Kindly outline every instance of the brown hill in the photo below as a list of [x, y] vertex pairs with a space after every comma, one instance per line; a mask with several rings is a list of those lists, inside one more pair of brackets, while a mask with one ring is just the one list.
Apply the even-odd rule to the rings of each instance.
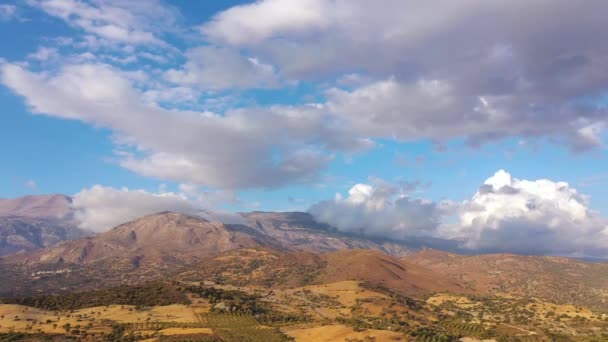
[[392, 289], [397, 289], [407, 293], [413, 294], [446, 291], [451, 292], [464, 292], [463, 288], [440, 274], [415, 264], [372, 250], [343, 250], [323, 255], [328, 262], [319, 277], [319, 281], [323, 283], [346, 280], [361, 280], [383, 285]]
[[0, 263], [0, 271], [11, 275], [11, 281], [0, 283], [0, 293], [30, 292], [74, 288], [89, 288], [128, 283], [134, 283], [170, 275], [179, 271], [184, 267], [210, 256], [238, 248], [266, 246], [281, 249], [280, 244], [248, 227], [211, 222], [198, 217], [175, 213], [164, 212], [147, 216], [119, 226], [105, 233], [79, 240], [65, 242], [59, 245], [26, 255], [17, 255], [4, 258]]
[[511, 254], [461, 255], [428, 249], [404, 258], [402, 260], [417, 264], [445, 275], [462, 286], [481, 294], [489, 294], [500, 292], [521, 296], [534, 297], [561, 303], [570, 303], [587, 306], [608, 308], [608, 263], [590, 263], [563, 257], [535, 256], [524, 256]]
[[459, 285], [439, 274], [425, 268], [374, 250], [346, 250], [322, 254], [306, 252], [279, 252], [271, 250], [249, 249], [239, 249], [209, 259], [179, 275], [178, 279], [190, 281], [210, 281], [239, 286], [288, 287], [328, 283], [349, 280], [356, 280], [375, 285], [380, 285], [402, 293], [415, 294], [438, 292], [466, 292]]
[[321, 253], [349, 249], [372, 249], [396, 256], [403, 256], [418, 250], [399, 242], [374, 240], [344, 234], [325, 224], [316, 222], [311, 214], [302, 212], [252, 212], [241, 214], [249, 226], [263, 234], [271, 237], [285, 245], [298, 250]]
[[113, 260], [122, 264], [125, 260], [130, 260], [134, 268], [145, 266], [188, 264], [198, 259], [218, 254], [233, 249], [266, 245], [278, 247], [278, 244], [246, 227], [225, 225], [218, 222], [210, 222], [202, 218], [178, 213], [165, 212], [145, 216], [136, 220], [123, 224], [107, 232], [88, 238], [64, 243], [53, 248], [43, 250], [37, 253], [24, 257], [25, 263], [45, 263], [49, 264], [58, 263], [69, 263], [89, 265], [102, 261]]

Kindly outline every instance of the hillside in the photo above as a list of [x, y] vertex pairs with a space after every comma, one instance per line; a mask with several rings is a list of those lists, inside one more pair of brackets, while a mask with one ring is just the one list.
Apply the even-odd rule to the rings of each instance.
[[0, 292], [59, 289], [65, 287], [86, 288], [142, 281], [156, 278], [176, 272], [181, 268], [204, 258], [237, 248], [266, 246], [281, 249], [280, 244], [270, 238], [259, 234], [248, 227], [211, 222], [198, 217], [174, 213], [165, 212], [147, 216], [121, 225], [109, 231], [95, 236], [68, 242], [25, 255], [18, 255], [5, 258], [0, 266], [15, 276], [14, 281], [0, 284]]
[[107, 232], [85, 239], [67, 242], [59, 246], [32, 254], [25, 259], [25, 263], [54, 263], [61, 262], [87, 265], [101, 261], [114, 259], [122, 261], [126, 259], [133, 260], [133, 266], [137, 268], [145, 265], [172, 264], [176, 263], [187, 264], [198, 258], [215, 255], [232, 249], [259, 246], [265, 244], [278, 246], [272, 240], [244, 227], [227, 225], [217, 222], [210, 222], [202, 218], [176, 213], [164, 212], [146, 216], [119, 226]]
[[38, 218], [14, 216], [0, 216], [0, 256], [17, 253], [32, 252], [44, 248], [53, 246], [67, 240], [73, 240], [88, 236], [90, 233], [83, 231], [61, 219], [45, 218]]
[[519, 296], [536, 297], [561, 303], [569, 303], [594, 307], [608, 308], [608, 263], [590, 263], [568, 258], [543, 256], [525, 256], [510, 254], [495, 254], [466, 256], [435, 250], [428, 249], [401, 259], [416, 264], [445, 275], [462, 286], [481, 294], [489, 294], [498, 292], [507, 293]]
[[591, 310], [587, 308], [549, 303], [538, 299], [503, 296], [458, 295], [442, 293], [420, 296], [404, 295], [389, 288], [359, 281], [342, 281], [302, 286], [277, 286], [270, 289], [253, 286], [238, 286], [193, 282], [172, 281], [143, 284], [138, 286], [122, 286], [95, 291], [80, 292], [54, 296], [37, 295], [32, 297], [10, 298], [0, 302], [0, 340], [21, 340], [164, 341], [215, 341], [219, 342], [320, 341], [565, 341], [604, 341], [608, 336], [608, 321], [606, 311]]
[[413, 294], [431, 293], [440, 291], [457, 292], [465, 292], [465, 290], [454, 282], [435, 272], [377, 251], [369, 250], [345, 250], [336, 252], [319, 254], [307, 252], [281, 252], [269, 250], [239, 249], [208, 259], [196, 266], [191, 267], [185, 272], [177, 276], [177, 279], [192, 281], [211, 281], [219, 283], [240, 286], [259, 286], [268, 288], [317, 284], [354, 280], [388, 288], [402, 293]]

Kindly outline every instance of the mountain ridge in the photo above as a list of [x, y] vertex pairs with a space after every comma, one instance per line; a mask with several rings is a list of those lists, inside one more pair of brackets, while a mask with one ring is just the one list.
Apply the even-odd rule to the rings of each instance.
[[32, 195], [9, 199], [0, 199], [0, 256], [21, 253], [31, 252], [56, 245], [67, 240], [72, 240], [91, 235], [92, 233], [79, 228], [74, 216], [74, 212], [71, 207], [72, 199], [68, 196], [60, 194], [50, 194], [48, 195]]

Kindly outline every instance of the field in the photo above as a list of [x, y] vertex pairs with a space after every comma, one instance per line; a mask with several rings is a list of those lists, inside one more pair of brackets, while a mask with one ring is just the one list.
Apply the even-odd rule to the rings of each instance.
[[[25, 333], [34, 340], [44, 337], [51, 340], [120, 341], [245, 341], [253, 342], [300, 341], [451, 341], [466, 337], [477, 340], [520, 341], [547, 341], [551, 340], [572, 341], [608, 340], [608, 312], [592, 310], [588, 308], [508, 295], [479, 296], [439, 293], [421, 298], [408, 297], [382, 286], [356, 281], [341, 281], [332, 283], [269, 290], [257, 287], [239, 287], [228, 285], [214, 285], [210, 282], [200, 283], [174, 283], [174, 290], [180, 292], [191, 303], [147, 306], [114, 304], [66, 310], [52, 310], [40, 308], [46, 306], [55, 307], [61, 298], [43, 301], [30, 301], [42, 307], [36, 307], [14, 304], [0, 304], [0, 335], [0, 341], [24, 337], [16, 334]], [[173, 296], [182, 303], [181, 296]]]
[[287, 331], [287, 334], [292, 337], [297, 341], [306, 342], [328, 341], [326, 342], [351, 341], [406, 341], [406, 337], [402, 334], [385, 330], [378, 330], [370, 329], [358, 332], [354, 331], [352, 327], [341, 325], [327, 325], [325, 326], [311, 328], [297, 329]]
[[155, 340], [164, 336], [173, 336], [178, 335], [218, 337], [223, 341], [285, 341], [284, 337], [277, 329], [259, 324], [252, 316], [239, 314], [205, 313], [195, 314], [193, 308], [183, 305], [175, 305], [156, 307], [142, 310], [131, 306], [122, 306], [114, 305], [106, 307], [96, 307], [59, 313], [19, 305], [4, 304], [0, 306], [0, 333], [12, 333], [17, 332], [34, 333], [57, 334], [93, 339], [111, 334], [119, 326], [124, 328], [124, 335], [134, 336], [138, 339], [150, 339]]

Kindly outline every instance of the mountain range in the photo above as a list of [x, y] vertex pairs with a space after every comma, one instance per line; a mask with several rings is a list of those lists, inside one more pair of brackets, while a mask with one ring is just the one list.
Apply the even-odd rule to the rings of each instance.
[[[274, 213], [264, 212], [241, 213], [245, 224], [228, 224], [210, 221], [198, 216], [169, 212], [151, 214], [120, 225], [106, 232], [88, 236], [76, 227], [68, 197], [59, 195], [36, 197], [32, 196], [11, 201], [2, 200], [2, 232], [12, 231], [32, 247], [0, 259], [0, 269], [8, 281], [0, 283], [0, 293], [11, 294], [106, 287], [172, 277], [180, 279], [226, 279], [232, 284], [270, 286], [293, 286], [355, 279], [384, 285], [410, 294], [442, 291], [485, 294], [501, 292], [585, 305], [608, 307], [608, 264], [585, 262], [568, 258], [503, 254], [462, 255], [391, 241], [379, 241], [346, 235], [327, 225], [316, 222], [310, 214], [295, 212]], [[48, 229], [42, 240], [21, 227], [25, 226], [26, 221], [28, 227], [38, 224]], [[3, 240], [15, 242], [18, 238], [12, 237]], [[12, 228], [20, 222], [21, 226]]]
[[[444, 341], [473, 336], [493, 340], [572, 340], [563, 336], [608, 337], [601, 334], [608, 326], [608, 263], [594, 263], [560, 257], [505, 254], [463, 255], [426, 247], [422, 241], [401, 242], [369, 239], [342, 233], [330, 226], [316, 222], [310, 214], [297, 212], [262, 212], [240, 213], [243, 220], [237, 224], [217, 222], [195, 215], [167, 211], [150, 214], [119, 225], [103, 233], [91, 234], [80, 229], [68, 196], [50, 195], [1, 201], [0, 218], [4, 256], [0, 258], [0, 338], [22, 338], [11, 334], [17, 331], [31, 333], [30, 325], [20, 325], [20, 315], [28, 311], [27, 320], [42, 320], [39, 337], [64, 339], [69, 336], [84, 340], [89, 337], [81, 331], [56, 327], [55, 320], [77, 324], [86, 316], [92, 331], [104, 332], [100, 340], [104, 340], [120, 320], [123, 331], [141, 335], [134, 340], [145, 340], [146, 333], [160, 341], [168, 335], [191, 333], [196, 326], [203, 335], [188, 335], [192, 340], [241, 341], [252, 334], [267, 334], [271, 340], [288, 340], [285, 333], [299, 341], [327, 340], [338, 341], [366, 339]], [[97, 306], [78, 313], [75, 321], [71, 321], [72, 310]], [[189, 318], [181, 322], [180, 312], [186, 312]], [[268, 340], [260, 335], [251, 341]], [[155, 310], [162, 310], [163, 314], [154, 316]]]
[[[53, 246], [61, 242], [92, 235], [94, 234], [80, 228], [69, 196], [57, 195], [28, 196], [12, 199], [0, 199], [0, 256], [33, 251]], [[375, 249], [396, 256], [403, 256], [419, 249], [421, 245], [399, 241], [363, 238], [342, 233], [332, 227], [315, 221], [312, 215], [302, 212], [253, 212], [239, 214], [244, 219], [245, 225], [226, 225], [236, 229], [244, 229], [261, 236], [294, 249], [315, 252], [327, 252], [345, 249]]]

